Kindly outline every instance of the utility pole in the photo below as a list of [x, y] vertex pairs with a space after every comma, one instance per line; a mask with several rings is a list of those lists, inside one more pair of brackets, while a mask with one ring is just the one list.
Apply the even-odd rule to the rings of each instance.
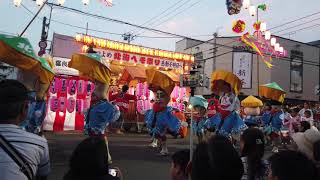
[[[257, 96], [259, 96], [260, 84], [260, 67], [259, 67], [260, 65], [259, 61], [259, 57], [258, 53], [256, 53], [257, 59]], [[259, 21], [259, 7], [258, 6], [256, 11], [257, 13], [256, 17], [257, 15], [257, 24]], [[261, 31], [258, 31], [258, 33], [261, 33]], [[259, 37], [259, 34], [258, 35]]]
[[213, 50], [213, 59], [212, 72], [214, 72], [216, 68], [216, 60], [217, 46], [217, 42], [218, 32], [215, 32], [213, 35], [214, 39]]
[[123, 40], [128, 42], [129, 45], [133, 39], [134, 41], [135, 36], [131, 33], [129, 32], [130, 33], [126, 33], [122, 35], [123, 39]]

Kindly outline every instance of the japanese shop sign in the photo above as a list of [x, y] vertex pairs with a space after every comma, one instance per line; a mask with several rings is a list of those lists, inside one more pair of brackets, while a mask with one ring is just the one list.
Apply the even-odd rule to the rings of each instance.
[[178, 61], [171, 60], [163, 58], [156, 57], [143, 55], [139, 55], [131, 53], [110, 50], [100, 49], [93, 49], [102, 56], [111, 61], [128, 62], [132, 63], [159, 67], [171, 69], [182, 69], [183, 67], [183, 63]]
[[234, 52], [233, 55], [233, 73], [240, 79], [242, 83], [242, 87], [245, 89], [251, 89], [252, 81], [252, 55], [251, 53], [241, 52]]

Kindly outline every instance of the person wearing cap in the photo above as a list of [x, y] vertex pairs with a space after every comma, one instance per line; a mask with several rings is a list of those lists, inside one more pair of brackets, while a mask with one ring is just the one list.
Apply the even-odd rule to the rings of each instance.
[[[16, 80], [2, 80], [0, 83], [0, 135], [3, 137], [0, 144], [2, 144], [0, 150], [0, 180], [24, 180], [33, 179], [38, 180], [46, 179], [50, 172], [50, 164], [48, 144], [46, 139], [32, 133], [27, 132], [20, 127], [18, 125], [24, 120], [28, 113], [28, 105], [30, 100], [28, 96], [28, 89], [23, 84]], [[20, 160], [24, 159], [24, 163], [27, 168], [19, 167], [18, 163], [10, 154], [8, 148], [4, 148], [3, 141], [4, 140], [12, 146], [21, 157]]]
[[320, 140], [320, 133], [317, 128], [313, 127], [311, 127], [311, 128], [302, 133], [303, 132], [299, 132], [292, 135], [292, 138], [295, 143], [296, 144], [298, 149], [297, 150], [303, 153], [309, 157], [310, 159], [315, 160], [314, 153], [314, 143], [315, 143]]
[[152, 69], [146, 70], [147, 77], [147, 81], [149, 89], [153, 91], [155, 95], [155, 101], [151, 110], [146, 111], [145, 115], [145, 119], [147, 127], [150, 133], [153, 138], [153, 142], [151, 144], [152, 147], [157, 147], [159, 141], [162, 148], [160, 154], [163, 155], [168, 155], [167, 141], [166, 134], [168, 132], [175, 136], [179, 133], [181, 126], [181, 121], [177, 117], [173, 115], [173, 108], [168, 106], [167, 106], [170, 100], [170, 96], [175, 86], [175, 82], [167, 75], [163, 72]]
[[202, 96], [194, 96], [190, 98], [190, 105], [192, 106], [193, 110], [192, 128], [193, 132], [197, 135], [198, 139], [198, 143], [201, 143], [203, 140], [205, 132], [205, 123], [207, 119], [206, 110], [207, 112], [208, 105], [208, 101]]

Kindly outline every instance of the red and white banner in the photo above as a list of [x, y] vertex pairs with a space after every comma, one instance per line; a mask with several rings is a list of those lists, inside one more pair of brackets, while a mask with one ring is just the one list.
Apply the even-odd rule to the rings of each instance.
[[83, 130], [84, 124], [84, 112], [90, 107], [91, 95], [94, 89], [94, 84], [91, 82], [81, 78], [77, 77], [66, 77], [58, 76], [54, 78], [54, 79], [49, 89], [47, 112], [44, 122], [43, 126], [43, 130], [54, 131]]

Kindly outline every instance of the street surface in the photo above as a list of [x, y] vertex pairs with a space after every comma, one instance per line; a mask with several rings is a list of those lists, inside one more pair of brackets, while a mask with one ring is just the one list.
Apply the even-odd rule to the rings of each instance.
[[[109, 146], [111, 153], [113, 162], [112, 166], [116, 166], [120, 168], [123, 174], [125, 180], [133, 180], [137, 179], [148, 180], [169, 180], [170, 178], [169, 171], [171, 164], [170, 156], [164, 157], [158, 155], [159, 151], [158, 149], [153, 149], [147, 146], [150, 142], [150, 136], [146, 134], [138, 134], [130, 133], [132, 134], [118, 135], [111, 135], [109, 138]], [[71, 155], [77, 144], [86, 137], [80, 133], [71, 133], [65, 132], [56, 134], [50, 133], [46, 133], [45, 135], [48, 140], [50, 153], [52, 172], [48, 179], [51, 180], [58, 180], [62, 179], [64, 174], [68, 169], [68, 162]], [[181, 139], [172, 139], [170, 136], [168, 148], [172, 152], [189, 147], [188, 142], [189, 138]]]

